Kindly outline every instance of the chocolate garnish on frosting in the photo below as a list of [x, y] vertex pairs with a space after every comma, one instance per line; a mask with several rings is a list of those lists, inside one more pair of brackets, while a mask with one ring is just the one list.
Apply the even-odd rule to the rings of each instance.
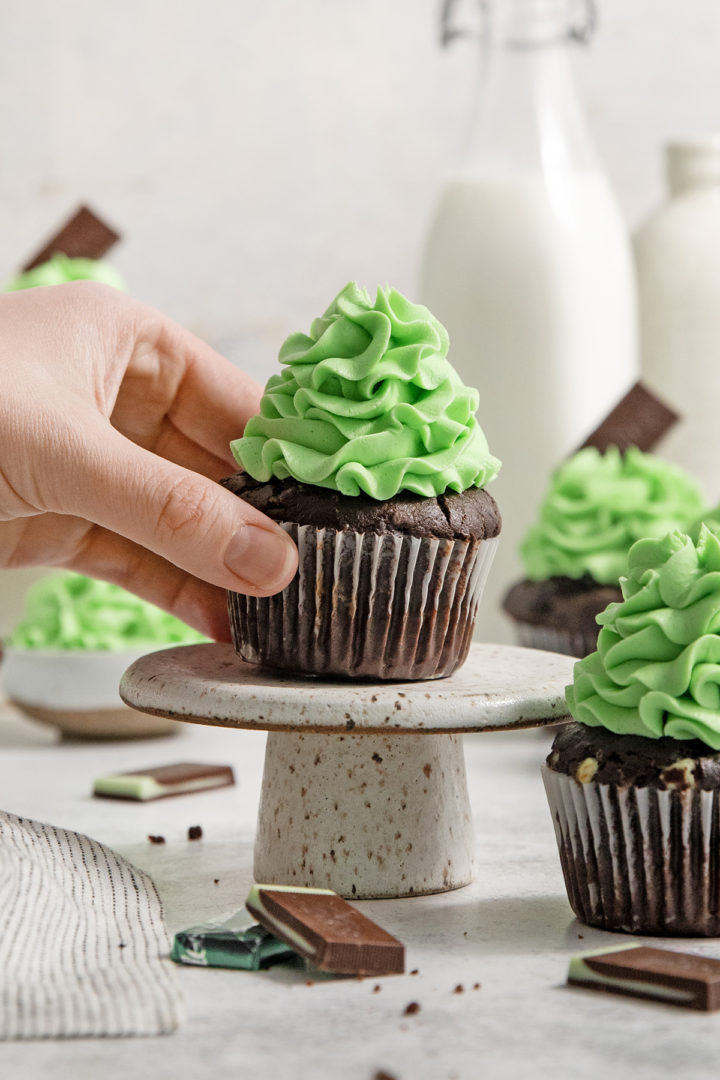
[[22, 268], [22, 272], [26, 272], [48, 261], [54, 254], [61, 253], [70, 258], [85, 258], [97, 260], [102, 258], [121, 238], [119, 233], [101, 219], [89, 208], [83, 204], [37, 254], [32, 257]]
[[650, 451], [681, 417], [677, 412], [659, 399], [639, 380], [577, 449], [592, 447], [603, 453], [611, 446], [615, 446], [622, 452], [631, 447], [636, 447], [646, 452]]

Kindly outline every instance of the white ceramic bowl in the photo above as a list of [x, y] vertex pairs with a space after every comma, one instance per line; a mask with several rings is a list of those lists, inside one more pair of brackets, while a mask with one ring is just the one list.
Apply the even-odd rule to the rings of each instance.
[[26, 650], [5, 646], [0, 674], [7, 697], [26, 714], [34, 719], [58, 727], [66, 736], [86, 738], [131, 738], [159, 736], [176, 732], [180, 725], [171, 719], [143, 714], [131, 709], [122, 702], [118, 690], [120, 679], [126, 668], [141, 656], [152, 650], [147, 647], [131, 650], [113, 651]]

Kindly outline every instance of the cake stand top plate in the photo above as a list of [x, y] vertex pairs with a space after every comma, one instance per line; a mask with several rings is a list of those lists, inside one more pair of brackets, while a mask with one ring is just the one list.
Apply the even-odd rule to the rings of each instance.
[[231, 645], [215, 643], [175, 647], [148, 654], [132, 664], [122, 677], [120, 695], [129, 706], [147, 713], [210, 725], [276, 731], [401, 733], [423, 731], [431, 733], [497, 730], [538, 726], [568, 718], [563, 688], [571, 681], [575, 658], [521, 647], [473, 643], [466, 663], [450, 678], [417, 682], [373, 682], [284, 677], [242, 662]]

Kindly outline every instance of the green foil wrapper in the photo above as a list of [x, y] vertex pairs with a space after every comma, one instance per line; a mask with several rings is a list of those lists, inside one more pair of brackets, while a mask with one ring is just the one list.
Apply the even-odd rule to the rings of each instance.
[[171, 955], [172, 960], [181, 964], [202, 967], [217, 967], [255, 971], [267, 968], [277, 963], [297, 959], [297, 953], [257, 924], [245, 929], [232, 929], [233, 919], [224, 924], [212, 926], [197, 926], [175, 934]]

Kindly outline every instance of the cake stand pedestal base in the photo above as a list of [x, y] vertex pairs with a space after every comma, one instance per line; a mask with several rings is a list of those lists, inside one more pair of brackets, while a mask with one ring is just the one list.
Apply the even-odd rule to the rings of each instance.
[[575, 662], [571, 657], [509, 646], [473, 644], [466, 664], [447, 679], [408, 683], [377, 683], [299, 678], [269, 672], [240, 661], [230, 645], [209, 644], [178, 647], [146, 655], [127, 670], [119, 687], [124, 702], [144, 712], [190, 722], [269, 731], [255, 850], [254, 877], [261, 883], [324, 887], [350, 898], [390, 898], [444, 891], [460, 887], [472, 881], [474, 843], [461, 733], [533, 727], [567, 718], [564, 690]]
[[461, 887], [473, 880], [474, 837], [461, 735], [453, 734], [298, 734], [270, 732], [268, 737], [254, 858], [254, 874], [257, 882], [285, 882], [304, 886], [330, 888], [348, 898], [383, 898], [439, 892]]

